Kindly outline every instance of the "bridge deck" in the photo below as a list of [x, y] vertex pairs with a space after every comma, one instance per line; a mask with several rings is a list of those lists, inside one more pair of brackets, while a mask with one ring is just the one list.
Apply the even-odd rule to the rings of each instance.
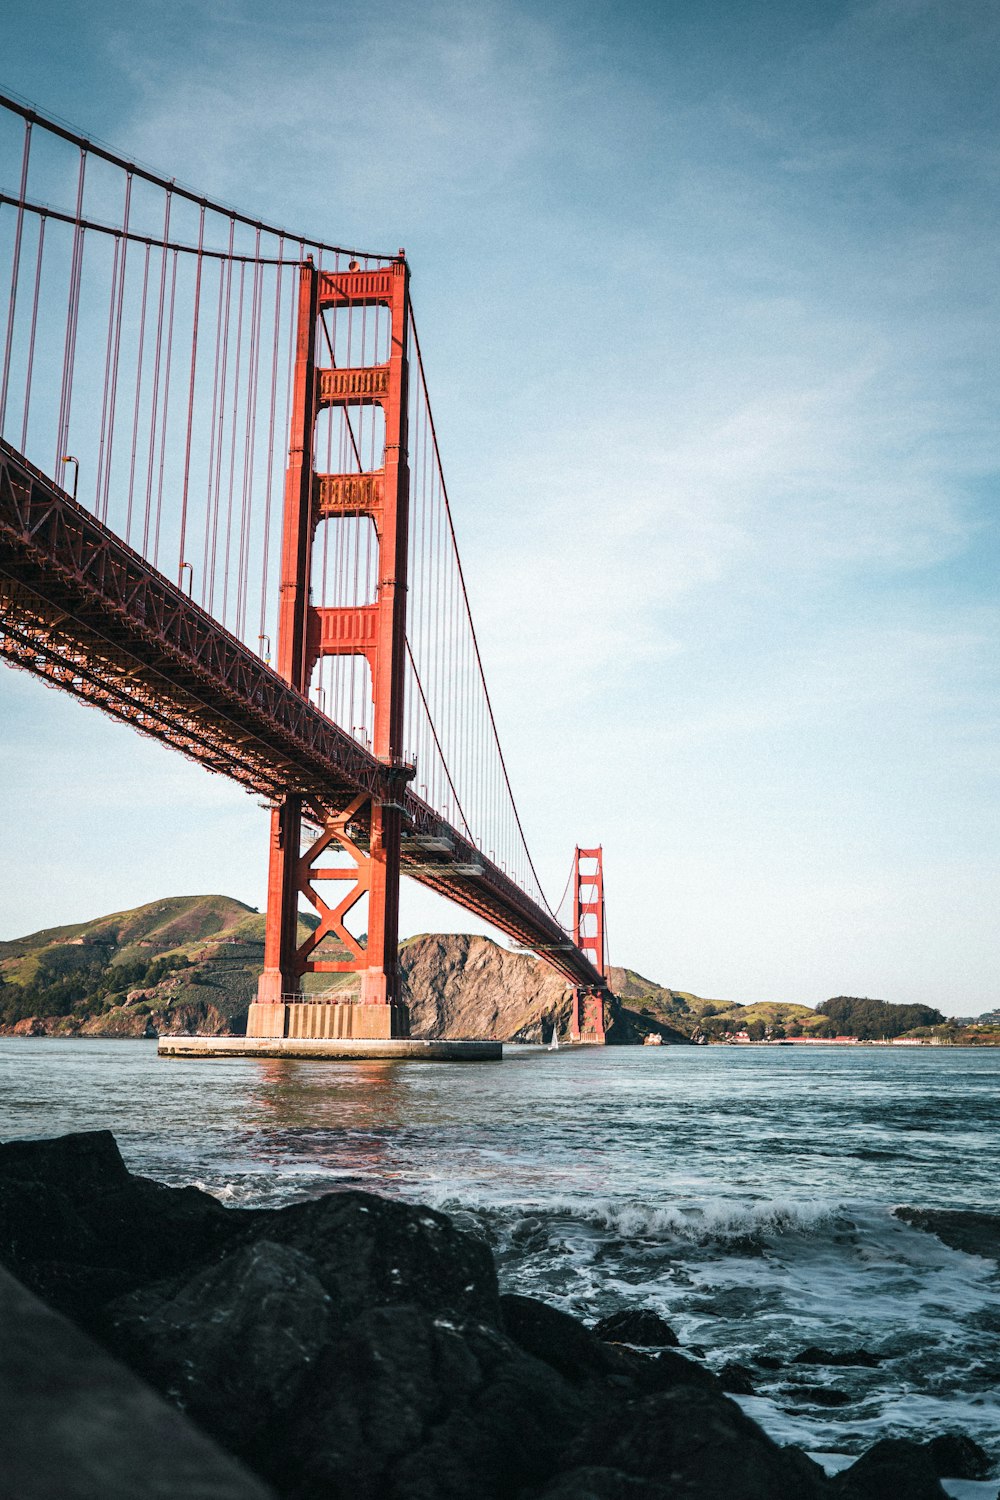
[[385, 766], [259, 659], [253, 652], [8, 444], [0, 440], [0, 655], [270, 799], [293, 791], [304, 795], [320, 815], [342, 811], [360, 792], [402, 804], [404, 825], [403, 872], [488, 921], [526, 947], [537, 949], [567, 980], [581, 987], [602, 986], [600, 975], [553, 918], [465, 837], [410, 790], [402, 767]]

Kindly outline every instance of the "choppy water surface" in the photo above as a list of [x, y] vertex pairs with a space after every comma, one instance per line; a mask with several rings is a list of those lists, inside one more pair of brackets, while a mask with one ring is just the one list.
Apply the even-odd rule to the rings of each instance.
[[[1000, 1050], [678, 1048], [560, 1051], [509, 1048], [501, 1064], [409, 1064], [159, 1060], [151, 1043], [0, 1039], [0, 1139], [111, 1127], [132, 1169], [174, 1183], [199, 1182], [230, 1204], [269, 1204], [351, 1186], [433, 1203], [491, 1237], [507, 1289], [529, 1292], [591, 1319], [624, 1305], [654, 1307], [715, 1366], [767, 1352], [788, 1358], [804, 1346], [863, 1347], [888, 1357], [879, 1370], [795, 1366], [760, 1376], [760, 1395], [741, 1402], [776, 1437], [814, 1449], [857, 1453], [879, 1436], [959, 1427], [1000, 1455], [1000, 1274], [994, 1262], [959, 1253], [890, 1216], [894, 1204], [999, 1211], [997, 1158], [1000, 1141]], [[850, 1405], [827, 1411], [796, 1395], [795, 1383], [831, 1385], [851, 1393]]]

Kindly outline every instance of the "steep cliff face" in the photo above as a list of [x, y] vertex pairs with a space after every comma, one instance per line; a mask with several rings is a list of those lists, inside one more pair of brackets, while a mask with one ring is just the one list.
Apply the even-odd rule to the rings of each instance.
[[554, 1028], [565, 1039], [570, 1023], [571, 992], [560, 976], [531, 956], [507, 951], [485, 937], [465, 934], [450, 935], [433, 934], [410, 939], [401, 946], [400, 959], [410, 1007], [412, 1032], [420, 1037], [492, 1038], [538, 1042], [551, 1040]]

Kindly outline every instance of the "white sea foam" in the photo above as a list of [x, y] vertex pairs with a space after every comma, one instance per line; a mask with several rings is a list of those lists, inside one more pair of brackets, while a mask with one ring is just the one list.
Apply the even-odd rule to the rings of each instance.
[[821, 1233], [845, 1210], [841, 1204], [813, 1204], [782, 1201], [741, 1203], [711, 1202], [685, 1207], [668, 1206], [656, 1207], [632, 1202], [620, 1203], [607, 1201], [590, 1205], [582, 1215], [587, 1221], [609, 1230], [623, 1239], [673, 1239], [696, 1243], [738, 1241], [797, 1233]]

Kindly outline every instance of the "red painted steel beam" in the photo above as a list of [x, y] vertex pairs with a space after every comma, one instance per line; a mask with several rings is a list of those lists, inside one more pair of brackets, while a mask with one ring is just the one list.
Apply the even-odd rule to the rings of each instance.
[[[574, 855], [573, 880], [573, 943], [592, 963], [601, 976], [601, 988], [576, 987], [571, 1020], [571, 1036], [575, 1039], [601, 1044], [605, 1043], [604, 1000], [607, 991], [603, 857], [602, 847], [588, 848], [577, 846]], [[582, 868], [584, 862], [594, 867], [587, 872]]]
[[[276, 799], [293, 791], [305, 799], [306, 815], [318, 822], [345, 809], [359, 793], [399, 803], [404, 834], [400, 862], [405, 873], [491, 923], [526, 947], [536, 948], [571, 983], [585, 987], [601, 985], [601, 976], [553, 918], [397, 777], [167, 579], [9, 445], [0, 440], [0, 656], [164, 742], [253, 791]], [[450, 853], [428, 857], [417, 845], [447, 841]]]

